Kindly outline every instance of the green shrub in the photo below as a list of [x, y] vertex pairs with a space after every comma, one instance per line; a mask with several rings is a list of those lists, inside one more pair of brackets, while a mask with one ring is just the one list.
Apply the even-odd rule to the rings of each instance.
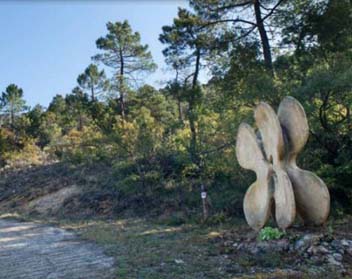
[[282, 238], [285, 234], [285, 233], [276, 228], [268, 227], [262, 228], [259, 234], [259, 239], [262, 241], [274, 240]]

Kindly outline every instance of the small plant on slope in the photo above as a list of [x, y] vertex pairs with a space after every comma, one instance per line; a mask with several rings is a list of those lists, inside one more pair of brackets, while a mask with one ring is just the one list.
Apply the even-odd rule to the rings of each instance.
[[285, 234], [285, 232], [283, 232], [276, 228], [268, 227], [266, 227], [262, 229], [261, 230], [259, 233], [259, 238], [261, 241], [276, 240], [282, 238]]

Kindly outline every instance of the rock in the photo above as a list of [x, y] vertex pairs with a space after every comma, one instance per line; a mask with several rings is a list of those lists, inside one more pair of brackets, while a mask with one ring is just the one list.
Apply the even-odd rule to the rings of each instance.
[[295, 250], [301, 250], [301, 251], [305, 250], [320, 239], [320, 236], [316, 235], [308, 234], [302, 238], [296, 241], [294, 246]]
[[329, 250], [323, 246], [319, 246], [316, 248], [317, 252], [317, 253], [322, 254], [328, 254], [329, 252]]
[[295, 248], [296, 250], [300, 250], [305, 247], [307, 246], [307, 242], [305, 238], [297, 240], [295, 244]]
[[257, 247], [261, 250], [259, 251], [268, 252], [277, 252], [288, 251], [290, 246], [289, 244], [289, 240], [287, 239], [280, 239], [282, 240], [273, 241], [259, 242], [257, 245]]
[[334, 253], [333, 256], [336, 261], [341, 262], [343, 260], [343, 256], [339, 253]]
[[313, 255], [317, 254], [317, 252], [316, 247], [312, 246], [311, 246], [307, 249], [307, 253]]
[[343, 247], [340, 241], [336, 240], [334, 240], [331, 242], [331, 246], [336, 249], [340, 249], [343, 248]]
[[232, 264], [234, 265], [230, 265], [225, 268], [226, 272], [231, 273], [240, 273], [244, 272], [244, 268], [240, 265], [237, 263]]
[[315, 246], [314, 245], [310, 246], [307, 250], [307, 253], [312, 255], [327, 254], [329, 253], [329, 250], [322, 246]]
[[352, 247], [347, 249], [346, 248], [346, 253], [351, 256], [352, 256]]
[[262, 251], [258, 248], [259, 247], [254, 246], [249, 248], [249, 252], [255, 255], [256, 255]]
[[346, 239], [342, 239], [341, 241], [341, 245], [345, 247], [349, 247], [350, 244], [349, 243]]
[[335, 258], [331, 255], [329, 255], [327, 259], [328, 264], [336, 266], [342, 266], [342, 263], [335, 260]]

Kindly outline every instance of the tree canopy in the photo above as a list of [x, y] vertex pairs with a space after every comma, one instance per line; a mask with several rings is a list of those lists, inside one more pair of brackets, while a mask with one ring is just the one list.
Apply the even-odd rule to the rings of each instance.
[[145, 72], [153, 71], [156, 67], [152, 60], [152, 57], [147, 45], [142, 45], [140, 41], [140, 34], [137, 32], [133, 32], [128, 21], [114, 23], [110, 22], [107, 23], [108, 34], [104, 37], [100, 37], [96, 42], [97, 48], [103, 51], [103, 52], [94, 56], [94, 60], [101, 62], [114, 70], [114, 76], [111, 83], [119, 94], [119, 100], [122, 116], [125, 112], [125, 104], [124, 96], [128, 88], [131, 84], [139, 79], [139, 75]]

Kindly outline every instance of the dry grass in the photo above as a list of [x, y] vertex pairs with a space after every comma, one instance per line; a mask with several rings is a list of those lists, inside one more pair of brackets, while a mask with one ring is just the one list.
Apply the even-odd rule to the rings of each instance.
[[[331, 270], [322, 271], [321, 266], [317, 267], [308, 263], [299, 267], [289, 265], [296, 256], [289, 254], [282, 254], [274, 252], [267, 254], [254, 255], [243, 252], [239, 252], [225, 245], [228, 240], [249, 239], [256, 240], [256, 234], [250, 230], [242, 219], [234, 223], [228, 223], [220, 225], [202, 225], [198, 224], [168, 225], [157, 223], [153, 220], [138, 218], [107, 220], [75, 220], [43, 218], [31, 221], [50, 223], [77, 232], [84, 239], [95, 242], [104, 247], [107, 254], [116, 258], [116, 279], [182, 279], [222, 278], [227, 279], [281, 279], [288, 278], [293, 279], [310, 278], [328, 279], [342, 278], [341, 273]], [[334, 235], [350, 235], [350, 227], [351, 219], [330, 223]], [[23, 220], [29, 220], [29, 216], [6, 214], [0, 216], [0, 218], [15, 218]], [[304, 233], [291, 229], [289, 234]], [[348, 275], [343, 278], [351, 279]]]
[[109, 255], [113, 255], [116, 259], [117, 267], [117, 271], [116, 278], [122, 279], [137, 278], [176, 278], [231, 278], [231, 275], [226, 272], [226, 266], [231, 264], [225, 255], [221, 255], [219, 251], [214, 245], [211, 240], [214, 236], [218, 236], [221, 232], [222, 228], [218, 228], [219, 232], [214, 232], [213, 229], [206, 228], [202, 228], [197, 225], [185, 225], [176, 227], [153, 224], [141, 219], [127, 219], [125, 220], [107, 222], [99, 221], [67, 225], [65, 226], [79, 231], [83, 238], [95, 241], [105, 247]]
[[[133, 279], [137, 278], [150, 279], [159, 279], [163, 278], [182, 279], [222, 278], [226, 279], [245, 278], [253, 279], [314, 278], [340, 278], [338, 273], [307, 273], [304, 266], [299, 270], [293, 270], [290, 265], [284, 264], [282, 255], [275, 253], [258, 257], [251, 255], [224, 251], [223, 244], [230, 234], [232, 239], [242, 234], [247, 237], [252, 234], [244, 223], [210, 226], [204, 226], [197, 224], [191, 224], [175, 226], [157, 224], [151, 220], [139, 219], [122, 219], [124, 220], [78, 222], [72, 223], [61, 223], [64, 227], [75, 230], [80, 233], [83, 238], [96, 242], [105, 247], [108, 254], [115, 257], [117, 266], [116, 279]], [[268, 267], [266, 271], [259, 270], [264, 267]]]

